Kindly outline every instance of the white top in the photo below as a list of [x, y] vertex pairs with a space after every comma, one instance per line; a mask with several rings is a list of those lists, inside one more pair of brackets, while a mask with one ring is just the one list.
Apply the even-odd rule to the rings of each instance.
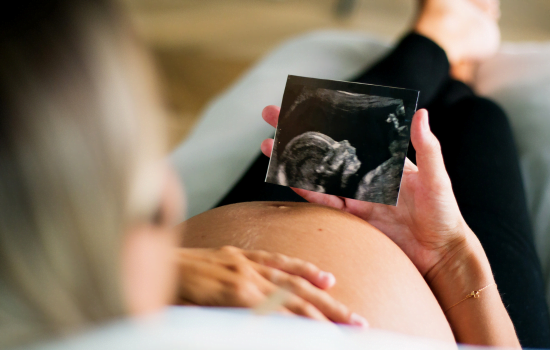
[[357, 349], [428, 349], [456, 349], [456, 345], [437, 341], [417, 338], [380, 330], [371, 329], [363, 330], [353, 327], [337, 326], [331, 323], [314, 321], [300, 317], [278, 315], [258, 316], [245, 309], [194, 307], [171, 307], [156, 315], [145, 319], [121, 321], [85, 334], [60, 341], [30, 348], [34, 350], [99, 350], [110, 349], [123, 350], [214, 349], [257, 350], [269, 349], [302, 350], [313, 349], [317, 350], [340, 349], [352, 350]]

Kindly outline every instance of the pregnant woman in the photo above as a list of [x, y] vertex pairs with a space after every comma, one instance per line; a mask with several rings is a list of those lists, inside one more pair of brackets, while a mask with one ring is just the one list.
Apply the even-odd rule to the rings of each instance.
[[[159, 162], [163, 155], [162, 106], [157, 95], [149, 61], [112, 3], [104, 0], [28, 0], [0, 13], [0, 279], [0, 348], [11, 348], [70, 334], [126, 317], [158, 312], [177, 297], [185, 304], [255, 307], [280, 287], [291, 291], [281, 310], [322, 320], [359, 325], [366, 323], [353, 310], [366, 317], [372, 326], [446, 341], [518, 347], [515, 326], [522, 346], [550, 346], [547, 308], [544, 301], [540, 273], [532, 242], [514, 146], [505, 116], [497, 106], [474, 95], [465, 85], [448, 77], [449, 59], [454, 74], [467, 78], [471, 62], [493, 53], [498, 43], [497, 2], [477, 0], [425, 0], [414, 34], [407, 36], [388, 57], [366, 72], [358, 81], [422, 89], [421, 107], [429, 109], [415, 114], [411, 131], [414, 150], [409, 151], [398, 207], [388, 207], [301, 191], [297, 192], [312, 203], [296, 203], [301, 197], [284, 187], [262, 187], [267, 164], [250, 170], [261, 174], [238, 185], [226, 200], [226, 205], [193, 218], [184, 227], [184, 246], [209, 249], [178, 248], [179, 238], [174, 229], [181, 203], [177, 183], [169, 168]], [[264, 110], [265, 120], [274, 126], [279, 115], [276, 106]], [[265, 141], [261, 149], [268, 155], [273, 141]], [[277, 199], [285, 202], [239, 202]]]
[[[367, 318], [371, 326], [462, 343], [507, 346], [550, 347], [550, 325], [540, 269], [534, 247], [514, 142], [506, 116], [496, 104], [475, 95], [463, 81], [472, 79], [474, 63], [493, 54], [499, 43], [498, 19], [499, 13], [498, 1], [464, 0], [429, 0], [421, 2], [421, 10], [413, 32], [404, 38], [388, 56], [355, 80], [362, 82], [421, 90], [419, 106], [428, 109], [416, 113], [411, 128], [412, 146], [409, 151], [397, 207], [368, 203], [297, 189], [293, 193], [290, 189], [263, 183], [268, 157], [261, 156], [222, 202], [220, 207], [192, 218], [187, 223], [183, 244], [189, 247], [216, 247], [226, 245], [277, 252], [301, 258], [335, 274], [337, 283], [331, 290], [332, 295]], [[278, 107], [270, 106], [263, 110], [263, 118], [275, 128], [279, 112]], [[261, 147], [264, 154], [269, 157], [274, 140], [265, 140]], [[303, 198], [314, 204], [299, 203]]]

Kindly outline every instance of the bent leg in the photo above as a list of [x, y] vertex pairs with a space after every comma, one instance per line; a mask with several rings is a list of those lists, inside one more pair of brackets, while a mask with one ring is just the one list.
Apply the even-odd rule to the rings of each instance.
[[420, 91], [418, 107], [423, 108], [433, 102], [447, 82], [449, 78], [450, 65], [444, 50], [431, 40], [423, 36], [414, 33], [410, 33], [402, 39], [392, 52], [375, 65], [369, 68], [353, 81], [361, 83], [390, 86], [394, 87], [412, 89]]
[[218, 207], [238, 203], [256, 201], [279, 201], [302, 202], [306, 202], [303, 198], [298, 195], [290, 188], [265, 182], [265, 179], [270, 159], [260, 152], [258, 156], [251, 165], [243, 176], [224, 198], [215, 206]]
[[215, 248], [230, 244], [245, 249], [258, 249], [285, 254], [311, 262], [335, 275], [337, 283], [329, 292], [337, 299], [366, 318], [373, 327], [448, 341], [454, 341], [450, 327], [436, 299], [421, 275], [405, 254], [388, 238], [374, 227], [350, 214], [326, 207], [304, 203], [255, 202], [236, 204], [214, 209], [189, 219], [185, 224], [184, 246], [198, 248]]

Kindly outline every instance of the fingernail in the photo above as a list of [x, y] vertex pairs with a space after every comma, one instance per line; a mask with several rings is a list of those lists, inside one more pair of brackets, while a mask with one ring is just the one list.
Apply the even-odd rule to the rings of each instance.
[[328, 286], [326, 288], [331, 287], [335, 284], [336, 280], [334, 275], [331, 273], [323, 271], [322, 270], [319, 274], [319, 280]]
[[426, 131], [430, 130], [429, 122], [429, 118], [426, 112], [426, 118], [425, 116], [422, 120], [422, 128]]
[[356, 326], [364, 327], [365, 328], [369, 327], [369, 324], [367, 320], [363, 317], [355, 313], [352, 313], [350, 317], [350, 324]]

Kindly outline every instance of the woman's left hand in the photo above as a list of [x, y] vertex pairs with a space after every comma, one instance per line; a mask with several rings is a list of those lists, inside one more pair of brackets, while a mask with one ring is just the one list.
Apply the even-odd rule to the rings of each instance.
[[[413, 118], [411, 129], [411, 140], [416, 151], [417, 165], [406, 159], [397, 207], [367, 202], [294, 188], [295, 192], [310, 202], [326, 205], [348, 212], [365, 220], [380, 230], [396, 243], [408, 256], [428, 282], [436, 275], [438, 271], [450, 262], [457, 252], [477, 240], [460, 213], [444, 163], [439, 142], [429, 127], [427, 110], [419, 110]], [[262, 113], [264, 120], [274, 127], [277, 125], [280, 109], [275, 106], [267, 106]], [[262, 152], [269, 157], [273, 146], [273, 139], [266, 139], [261, 146]]]

